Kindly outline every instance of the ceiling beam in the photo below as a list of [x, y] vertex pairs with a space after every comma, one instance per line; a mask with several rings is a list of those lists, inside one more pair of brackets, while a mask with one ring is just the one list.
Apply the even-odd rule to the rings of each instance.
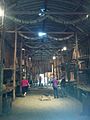
[[[74, 34], [74, 32], [59, 32], [55, 31], [57, 32], [53, 31], [49, 31], [51, 32], [46, 32], [46, 33], [59, 34]], [[34, 34], [38, 32], [36, 32], [24, 31], [17, 31], [17, 33], [29, 33]], [[11, 30], [13, 31], [7, 30], [4, 32], [11, 33], [15, 33], [15, 31]]]
[[[90, 14], [89, 12], [45, 12], [46, 15], [85, 15]], [[28, 15], [38, 15], [40, 11], [11, 11], [11, 14], [16, 15], [25, 15], [23, 14]], [[8, 15], [9, 11], [8, 10], [6, 14]]]

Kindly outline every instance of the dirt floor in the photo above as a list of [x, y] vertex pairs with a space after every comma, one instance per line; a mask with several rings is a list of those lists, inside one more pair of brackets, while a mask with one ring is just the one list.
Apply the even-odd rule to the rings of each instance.
[[[53, 94], [51, 94], [51, 91], [45, 88], [46, 89], [36, 89], [36, 88], [30, 91], [29, 92], [26, 97], [17, 97], [15, 101], [14, 100], [12, 104], [12, 108], [11, 112], [8, 112], [8, 114], [3, 114], [5, 115], [0, 116], [0, 120], [90, 120], [90, 117], [82, 114], [82, 104], [77, 100], [73, 98], [69, 97], [54, 99]], [[51, 99], [48, 99], [48, 94], [50, 95], [49, 98]]]

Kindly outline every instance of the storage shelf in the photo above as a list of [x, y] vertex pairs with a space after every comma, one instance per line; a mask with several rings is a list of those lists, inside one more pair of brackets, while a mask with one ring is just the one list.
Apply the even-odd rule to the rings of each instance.
[[14, 89], [16, 89], [12, 86], [7, 86], [5, 90], [4, 89], [2, 93], [4, 94], [10, 92]]
[[3, 68], [3, 70], [14, 70], [14, 68]]
[[89, 92], [90, 92], [90, 86], [84, 85], [77, 85], [77, 89], [78, 88], [84, 91]]
[[90, 55], [84, 55], [82, 56], [81, 56], [77, 59], [82, 60], [89, 59], [90, 57]]

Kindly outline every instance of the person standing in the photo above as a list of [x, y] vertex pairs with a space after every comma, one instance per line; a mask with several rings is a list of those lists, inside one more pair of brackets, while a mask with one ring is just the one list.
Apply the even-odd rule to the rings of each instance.
[[39, 86], [41, 86], [41, 79], [42, 79], [40, 75], [39, 77]]
[[59, 97], [58, 94], [58, 82], [57, 78], [54, 77], [53, 81], [52, 82], [53, 86], [54, 98], [58, 98]]
[[26, 95], [28, 90], [29, 82], [27, 79], [22, 79], [21, 84], [22, 89], [22, 93], [25, 97]]
[[67, 96], [66, 93], [66, 83], [65, 72], [62, 76], [61, 81], [60, 85], [61, 83], [61, 97], [66, 97]]

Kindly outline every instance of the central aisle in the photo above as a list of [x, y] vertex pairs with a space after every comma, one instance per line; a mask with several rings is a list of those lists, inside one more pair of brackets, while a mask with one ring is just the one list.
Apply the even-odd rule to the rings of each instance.
[[7, 115], [5, 115], [1, 117], [0, 116], [0, 120], [89, 120], [87, 116], [82, 116], [81, 114], [82, 110], [82, 106], [80, 102], [75, 99], [70, 97], [54, 99], [52, 95], [50, 96], [51, 100], [47, 100], [41, 101], [40, 99], [43, 94], [43, 93], [47, 92], [43, 89], [35, 89], [37, 90], [33, 90], [25, 97], [17, 97], [15, 101], [13, 103], [12, 112]]

